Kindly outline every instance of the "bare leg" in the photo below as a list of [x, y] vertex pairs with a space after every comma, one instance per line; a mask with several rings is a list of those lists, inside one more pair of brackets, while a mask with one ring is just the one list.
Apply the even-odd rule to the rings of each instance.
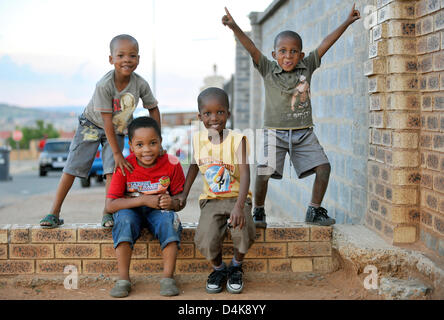
[[313, 186], [312, 194], [312, 198], [311, 202], [314, 204], [321, 205], [323, 199], [328, 185], [331, 168], [330, 164], [325, 164], [319, 166], [314, 169], [316, 176]]
[[220, 252], [216, 258], [212, 260], [211, 261], [212, 265], [215, 266], [220, 266], [222, 262], [222, 253]]
[[235, 248], [234, 249], [234, 257], [236, 261], [241, 262], [243, 261], [245, 254], [241, 253]]
[[121, 242], [116, 248], [115, 250], [117, 259], [117, 263], [119, 275], [120, 280], [130, 280], [129, 275], [129, 269], [132, 252], [132, 250], [129, 242]]
[[[75, 179], [75, 176], [65, 173], [63, 173], [58, 185], [56, 192], [55, 198], [53, 202], [53, 204], [51, 208], [50, 213], [58, 217], [60, 216], [60, 213], [62, 205], [67, 194], [72, 186], [73, 183]], [[44, 222], [41, 224], [47, 226], [51, 224], [47, 222]]]
[[[105, 200], [109, 189], [112, 177], [112, 174], [106, 174], [105, 191]], [[104, 226], [107, 227], [112, 227], [114, 225], [113, 221], [107, 221]], [[104, 207], [103, 211], [103, 215], [108, 214], [107, 210], [106, 212], [106, 207]]]
[[164, 263], [163, 273], [163, 277], [166, 278], [173, 278], [173, 276], [175, 269], [176, 264], [176, 260], [178, 249], [177, 242], [169, 242], [162, 251], [163, 265]]
[[264, 204], [267, 192], [268, 186], [269, 176], [263, 175], [257, 175], [256, 178], [255, 182], [254, 197], [254, 205], [255, 207], [260, 206], [264, 206]]

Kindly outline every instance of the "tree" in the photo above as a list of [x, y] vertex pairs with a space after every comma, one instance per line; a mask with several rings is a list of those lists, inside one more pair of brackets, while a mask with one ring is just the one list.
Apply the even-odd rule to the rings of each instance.
[[[31, 140], [36, 139], [41, 139], [45, 137], [45, 135], [49, 138], [57, 138], [60, 136], [57, 130], [53, 127], [52, 123], [47, 123], [45, 127], [44, 120], [36, 120], [36, 127], [16, 127], [17, 130], [21, 130], [23, 134], [23, 137], [21, 141], [19, 141], [19, 145], [20, 149], [29, 149], [29, 145]], [[8, 139], [8, 143], [13, 149], [17, 149], [17, 143], [10, 137]]]

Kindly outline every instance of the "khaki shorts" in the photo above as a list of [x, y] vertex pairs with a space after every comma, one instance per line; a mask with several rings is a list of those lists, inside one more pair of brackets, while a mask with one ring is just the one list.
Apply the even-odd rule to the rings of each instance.
[[[199, 251], [209, 260], [214, 260], [222, 250], [222, 245], [227, 232], [227, 219], [229, 219], [231, 212], [238, 198], [228, 198], [226, 199], [204, 199], [199, 201], [201, 212], [198, 226], [196, 232], [194, 241]], [[251, 213], [252, 206], [251, 199], [247, 199], [244, 208], [244, 213], [246, 222], [242, 230], [238, 227], [230, 229], [233, 245], [240, 253], [245, 254], [254, 242], [256, 233], [255, 227]]]
[[283, 175], [283, 171], [286, 154], [289, 153], [290, 159], [298, 178], [304, 178], [314, 173], [314, 168], [324, 164], [328, 164], [329, 161], [312, 128], [293, 130], [284, 130], [264, 129], [264, 134], [263, 141], [258, 142], [263, 146], [264, 156], [258, 155], [258, 163], [257, 174], [267, 176], [276, 179], [282, 179]]
[[[87, 178], [100, 144], [102, 145], [102, 152], [101, 154], [103, 166], [103, 171], [104, 175], [113, 173], [115, 164], [112, 150], [106, 137], [105, 131], [91, 122], [82, 114], [79, 118], [79, 125], [70, 146], [67, 162], [62, 172], [81, 178]], [[116, 139], [120, 150], [123, 150], [124, 142], [124, 135], [116, 135]]]

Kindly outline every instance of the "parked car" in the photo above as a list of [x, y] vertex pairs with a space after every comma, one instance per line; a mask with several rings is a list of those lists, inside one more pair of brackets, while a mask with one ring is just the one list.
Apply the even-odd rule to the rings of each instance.
[[[91, 183], [91, 178], [95, 178], [97, 182], [102, 182], [104, 178], [103, 173], [103, 163], [101, 155], [102, 155], [102, 147], [100, 144], [94, 160], [88, 176], [87, 178], [80, 178], [80, 182], [82, 187], [90, 187]], [[127, 136], [125, 136], [124, 141], [124, 148], [122, 152], [123, 156], [126, 157], [130, 154], [130, 150]]]
[[39, 158], [39, 176], [46, 176], [48, 171], [59, 171], [63, 169], [66, 163], [69, 151], [71, 140], [63, 139], [48, 139]]

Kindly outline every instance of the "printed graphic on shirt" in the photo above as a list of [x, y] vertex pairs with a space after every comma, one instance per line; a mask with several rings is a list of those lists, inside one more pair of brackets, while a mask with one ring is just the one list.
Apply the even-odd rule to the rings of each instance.
[[150, 194], [157, 194], [164, 193], [168, 188], [170, 184], [170, 177], [166, 176], [162, 176], [158, 181], [159, 182], [145, 181], [131, 182], [127, 182], [127, 191], [130, 193], [139, 192], [137, 193]]
[[231, 192], [231, 185], [235, 182], [231, 180], [230, 171], [223, 165], [213, 164], [208, 167], [205, 173], [205, 178], [209, 186], [211, 192], [216, 194], [225, 193]]
[[120, 108], [117, 109], [122, 111], [115, 115], [113, 115], [113, 123], [115, 124], [116, 128], [116, 129], [119, 133], [123, 133], [124, 130], [136, 107], [135, 104], [135, 100], [134, 96], [130, 93], [124, 93], [120, 98]]
[[293, 93], [290, 106], [292, 111], [296, 111], [298, 109], [303, 109], [308, 107], [309, 106], [310, 98], [310, 86], [306, 79], [304, 75], [300, 75], [300, 80], [296, 87], [293, 89]]

